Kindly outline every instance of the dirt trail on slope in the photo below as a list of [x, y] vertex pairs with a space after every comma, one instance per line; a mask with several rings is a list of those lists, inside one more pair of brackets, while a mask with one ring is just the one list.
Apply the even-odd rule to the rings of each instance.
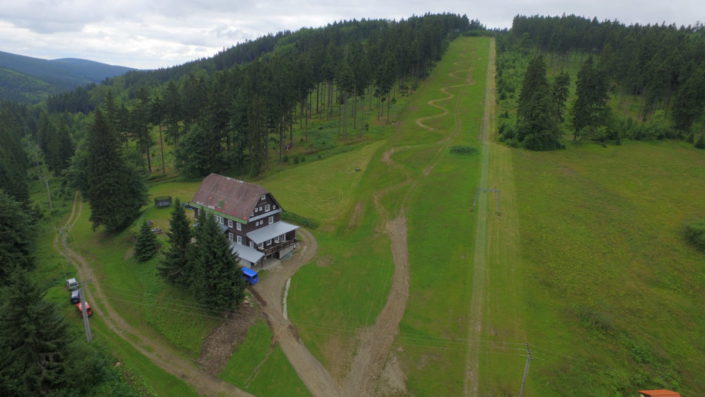
[[[487, 304], [486, 300], [485, 287], [488, 282], [488, 273], [486, 268], [487, 248], [488, 201], [486, 194], [481, 194], [478, 199], [478, 216], [476, 228], [475, 250], [473, 264], [472, 286], [468, 330], [466, 363], [464, 385], [464, 396], [480, 396], [479, 383], [479, 364], [480, 354], [478, 345], [471, 342], [479, 340], [482, 336], [483, 318], [483, 308]], [[491, 131], [491, 124], [494, 116], [495, 96], [494, 83], [495, 43], [493, 39], [490, 45], [489, 64], [487, 70], [483, 121], [480, 138], [482, 143], [481, 154], [480, 188], [488, 188], [489, 156], [489, 139]]]
[[[375, 192], [373, 196], [375, 207], [380, 216], [380, 221], [383, 226], [383, 231], [388, 235], [395, 267], [387, 302], [373, 325], [362, 330], [358, 347], [349, 372], [344, 381], [343, 391], [346, 396], [372, 396], [378, 390], [380, 378], [390, 357], [390, 350], [399, 331], [399, 326], [405, 311], [409, 293], [410, 270], [408, 256], [407, 230], [405, 210], [406, 203], [416, 185], [409, 171], [391, 158], [395, 153], [416, 147], [416, 145], [392, 147], [383, 153], [381, 160], [389, 166], [400, 169], [405, 173], [406, 180], [400, 183]], [[472, 84], [471, 70], [467, 70], [467, 77], [456, 77], [454, 72], [449, 73], [451, 77], [464, 79], [465, 83], [443, 87], [441, 91], [447, 96], [428, 101], [427, 104], [440, 110], [441, 113], [416, 119], [416, 124], [429, 131], [437, 130], [423, 122], [448, 115], [450, 111], [437, 103], [453, 99], [455, 95], [447, 90]], [[401, 198], [402, 204], [398, 214], [393, 217], [387, 212], [381, 203], [382, 197], [411, 183], [409, 191]], [[428, 175], [451, 140], [461, 132], [457, 122], [451, 132], [436, 144], [439, 148], [424, 172]], [[404, 384], [404, 379], [396, 379], [397, 383]]]
[[76, 192], [70, 216], [61, 230], [55, 237], [53, 243], [54, 248], [69, 260], [76, 266], [80, 280], [92, 287], [90, 291], [85, 290], [88, 299], [93, 302], [93, 311], [105, 322], [106, 326], [155, 364], [171, 374], [185, 381], [201, 395], [214, 396], [224, 395], [243, 396], [251, 396], [251, 395], [213, 376], [198, 368], [193, 362], [183, 358], [172, 348], [163, 343], [148, 338], [128, 324], [113, 308], [107, 299], [100, 282], [88, 261], [68, 246], [67, 235], [79, 219], [83, 204], [80, 195]]
[[322, 364], [314, 357], [299, 338], [295, 328], [292, 323], [283, 317], [283, 292], [287, 281], [305, 264], [311, 261], [317, 251], [317, 241], [311, 233], [303, 229], [299, 229], [298, 233], [304, 239], [300, 249], [291, 259], [281, 266], [269, 270], [266, 278], [252, 288], [255, 295], [260, 301], [262, 309], [272, 330], [274, 339], [280, 346], [300, 378], [313, 396], [330, 397], [340, 396], [342, 394], [339, 386]]

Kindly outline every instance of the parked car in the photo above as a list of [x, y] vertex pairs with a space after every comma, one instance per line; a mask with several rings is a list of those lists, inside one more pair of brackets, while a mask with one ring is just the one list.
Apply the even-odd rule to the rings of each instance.
[[66, 280], [66, 288], [71, 291], [76, 290], [79, 288], [79, 283], [76, 278], [71, 278]]
[[[85, 302], [86, 308], [86, 312], [88, 316], [92, 316], [93, 314], [93, 312], [88, 302]], [[82, 314], [82, 310], [81, 308], [82, 304], [80, 302], [75, 304], [76, 308], [77, 308], [78, 312]]]
[[78, 290], [72, 290], [70, 293], [70, 303], [73, 304], [79, 303], [81, 299], [80, 298], [80, 291]]

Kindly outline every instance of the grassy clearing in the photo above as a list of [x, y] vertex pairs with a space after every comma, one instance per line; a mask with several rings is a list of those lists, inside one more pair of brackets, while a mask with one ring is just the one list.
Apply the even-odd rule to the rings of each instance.
[[705, 381], [701, 375], [705, 370], [703, 336], [705, 327], [700, 303], [705, 295], [705, 272], [703, 255], [687, 244], [682, 235], [684, 222], [705, 213], [705, 201], [696, 199], [705, 196], [702, 172], [705, 167], [705, 156], [685, 143], [651, 143], [633, 142], [622, 146], [605, 148], [589, 145], [551, 153], [514, 152], [525, 275], [525, 310], [528, 336], [536, 355], [528, 385], [533, 395], [559, 396], [588, 388], [596, 395], [629, 394], [640, 388], [672, 388], [689, 395], [705, 394]]
[[[404, 164], [410, 164], [417, 182], [407, 209], [408, 223], [409, 254], [411, 265], [410, 297], [397, 342], [403, 367], [408, 378], [408, 391], [416, 395], [462, 395], [464, 374], [468, 308], [470, 293], [475, 216], [470, 211], [479, 179], [479, 153], [461, 156], [451, 153], [450, 148], [459, 145], [479, 148], [478, 136], [482, 120], [486, 74], [490, 40], [486, 38], [457, 40], [435, 72], [434, 90], [428, 93], [425, 99], [441, 97], [438, 88], [463, 82], [448, 74], [457, 70], [456, 76], [463, 77], [470, 67], [474, 84], [449, 90], [457, 95], [453, 100], [439, 103], [450, 110], [448, 116], [428, 121], [428, 124], [448, 134], [457, 134], [442, 150], [434, 149], [436, 164], [429, 176], [424, 178], [419, 168], [413, 165], [413, 155]], [[419, 152], [419, 158], [424, 158], [423, 153]]]
[[318, 161], [304, 164], [286, 171], [274, 174], [258, 182], [275, 195], [284, 208], [297, 214], [322, 222], [331, 221], [340, 216], [341, 209], [347, 208], [351, 205], [353, 192], [357, 186], [372, 155], [380, 146], [383, 142], [380, 141], [360, 147], [355, 150]]
[[272, 332], [265, 322], [260, 320], [251, 327], [245, 341], [238, 346], [220, 375], [220, 378], [256, 395], [265, 396], [306, 396], [310, 395], [281, 350], [278, 345], [272, 345]]
[[[468, 211], [477, 178], [477, 155], [461, 156], [451, 154], [449, 148], [454, 145], [477, 146], [476, 136], [482, 113], [482, 97], [489, 39], [459, 39], [452, 44], [447, 54], [427, 80], [423, 82], [399, 117], [399, 125], [384, 145], [379, 148], [368, 165], [344, 217], [334, 224], [334, 228], [315, 234], [319, 242], [318, 261], [301, 269], [292, 281], [289, 297], [289, 312], [308, 348], [326, 364], [335, 376], [342, 377], [354, 351], [357, 329], [372, 324], [386, 300], [393, 268], [388, 238], [382, 231], [379, 217], [372, 199], [373, 194], [405, 181], [408, 171], [414, 183], [400, 186], [380, 197], [385, 211], [393, 216], [401, 209], [403, 197], [410, 194], [406, 205], [412, 273], [411, 296], [397, 344], [402, 365], [409, 378], [409, 391], [417, 395], [452, 394], [462, 389], [464, 349], [449, 348], [448, 340], [465, 337], [468, 271], [467, 259], [470, 253], [472, 216]], [[418, 126], [415, 119], [440, 114], [440, 110], [427, 105], [428, 101], [446, 96], [440, 89], [447, 86], [462, 84], [470, 67], [475, 85], [450, 88], [457, 99], [438, 103], [452, 110], [450, 116], [425, 120], [426, 124], [439, 130], [431, 132]], [[381, 160], [382, 153], [396, 147], [393, 158], [404, 170], [389, 166]], [[458, 134], [448, 142], [440, 139], [454, 133]], [[456, 70], [459, 78], [448, 75]]]

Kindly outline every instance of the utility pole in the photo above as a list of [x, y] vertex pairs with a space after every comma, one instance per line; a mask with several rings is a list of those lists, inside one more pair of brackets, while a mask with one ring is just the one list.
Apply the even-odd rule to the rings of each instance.
[[527, 356], [524, 369], [521, 385], [520, 390], [518, 396], [522, 397], [523, 395], [526, 379], [528, 375], [530, 363], [532, 360], [532, 356], [530, 348], [528, 343], [526, 343]]
[[86, 306], [85, 293], [84, 295], [85, 288], [79, 288], [79, 293], [81, 301], [81, 310], [83, 319], [84, 327], [86, 334], [86, 339], [89, 344], [92, 340], [92, 336]]

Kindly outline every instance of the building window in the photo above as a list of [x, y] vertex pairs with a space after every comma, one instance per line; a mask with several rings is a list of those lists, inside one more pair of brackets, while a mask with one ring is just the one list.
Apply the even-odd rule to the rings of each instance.
[[270, 238], [269, 240], [267, 240], [266, 244], [267, 246], [271, 245], [272, 241]]
[[254, 244], [253, 241], [250, 241], [249, 243], [249, 247], [252, 248], [254, 248]]
[[266, 194], [261, 196], [261, 200], [265, 200], [266, 198]]
[[230, 219], [228, 219], [228, 225], [231, 229], [233, 226], [233, 221]]
[[265, 244], [261, 243], [259, 245], [258, 243], [258, 248], [261, 249], [263, 249], [264, 245]]
[[272, 209], [276, 209], [277, 207], [274, 203], [272, 206]]
[[278, 236], [274, 239], [275, 243], [279, 243], [280, 238], [278, 237], [280, 236]]
[[268, 224], [272, 224], [274, 221], [274, 216], [269, 216], [268, 219]]
[[[239, 232], [240, 231], [242, 230], [242, 226], [238, 221], [236, 224], [236, 228]], [[231, 225], [232, 227], [232, 224]]]
[[281, 240], [282, 242], [286, 242], [287, 240], [286, 234], [284, 234], [281, 236]]
[[265, 211], [268, 211], [266, 212], [270, 211], [270, 204], [266, 204], [265, 207]]
[[231, 241], [233, 241], [233, 233], [230, 233], [229, 231], [228, 235], [229, 241], [233, 242]]
[[238, 244], [242, 244], [242, 237], [239, 235], [236, 236], [237, 242]]

